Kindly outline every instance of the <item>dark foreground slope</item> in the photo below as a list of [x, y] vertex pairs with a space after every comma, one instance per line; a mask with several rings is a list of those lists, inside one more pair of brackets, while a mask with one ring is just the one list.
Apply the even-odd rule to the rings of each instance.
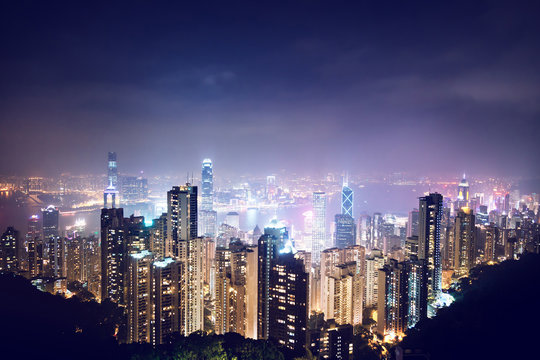
[[207, 336], [202, 334], [194, 333], [188, 337], [176, 336], [172, 338], [169, 344], [153, 348], [146, 344], [119, 345], [115, 336], [123, 321], [122, 310], [110, 302], [99, 303], [92, 301], [84, 302], [75, 297], [67, 300], [61, 297], [39, 291], [24, 278], [8, 274], [0, 274], [0, 359], [113, 359], [117, 360], [130, 359], [170, 359], [181, 360], [185, 359], [224, 360], [229, 359], [246, 360], [250, 359], [279, 360], [290, 357], [268, 341], [245, 339], [238, 334], [214, 335]]
[[484, 266], [474, 269], [469, 279], [462, 281], [462, 292], [456, 301], [449, 308], [441, 310], [435, 318], [419, 324], [400, 344], [405, 349], [421, 349], [423, 353], [429, 354], [430, 359], [507, 359], [538, 358], [540, 340], [540, 255], [530, 254], [517, 261], [507, 261], [495, 266]]

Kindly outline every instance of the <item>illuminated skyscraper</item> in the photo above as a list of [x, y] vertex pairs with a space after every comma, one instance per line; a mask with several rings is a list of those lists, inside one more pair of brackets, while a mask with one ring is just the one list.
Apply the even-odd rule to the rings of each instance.
[[214, 192], [213, 187], [213, 167], [211, 159], [204, 159], [202, 165], [202, 194], [201, 211], [213, 211], [213, 196]]
[[466, 178], [465, 174], [463, 174], [463, 178], [459, 184], [458, 186], [457, 203], [457, 208], [459, 209], [463, 207], [468, 207], [470, 206], [469, 185], [469, 184]]
[[379, 270], [383, 267], [385, 263], [385, 259], [381, 251], [373, 248], [370, 255], [366, 258], [365, 283], [364, 292], [365, 290], [364, 301], [365, 307], [377, 305], [378, 299], [378, 278]]
[[2, 235], [0, 239], [0, 271], [11, 272], [17, 272], [19, 268], [18, 249], [19, 251], [19, 233], [12, 227], [7, 227], [6, 231]]
[[166, 257], [178, 257], [180, 253], [179, 245], [179, 241], [193, 239], [197, 238], [197, 187], [187, 184], [184, 186], [174, 186], [171, 190], [167, 192], [167, 204], [168, 208], [167, 215], [167, 234], [164, 251]]
[[32, 215], [28, 221], [28, 230], [26, 236], [26, 241], [27, 251], [28, 269], [29, 277], [35, 277], [42, 274], [43, 268], [42, 258], [43, 244], [40, 233], [41, 233], [39, 228], [40, 224], [39, 215]]
[[124, 304], [124, 281], [126, 268], [127, 252], [127, 246], [124, 231], [124, 220], [122, 208], [114, 208], [110, 209], [102, 209], [101, 214], [101, 299], [104, 300], [108, 298], [113, 301], [120, 304]]
[[346, 248], [344, 247], [355, 245], [356, 233], [356, 225], [354, 220], [351, 215], [345, 214], [336, 214], [335, 217], [335, 246], [339, 248]]
[[116, 152], [108, 152], [108, 179], [107, 186], [112, 185], [116, 190], [118, 187], [118, 179], [117, 160], [117, 156]]
[[48, 207], [42, 210], [42, 217], [43, 225], [42, 227], [44, 243], [44, 252], [43, 257], [47, 265], [45, 271], [48, 276], [61, 277], [63, 274], [64, 258], [63, 239], [60, 238], [59, 233], [59, 209], [50, 204]]
[[384, 249], [384, 242], [382, 230], [383, 226], [383, 218], [381, 213], [377, 212], [373, 214], [372, 220], [372, 224], [371, 228], [372, 232], [371, 241], [372, 248], [380, 249]]
[[345, 179], [342, 187], [341, 198], [341, 214], [344, 215], [349, 215], [352, 219], [353, 215], [353, 195], [354, 195], [353, 191], [348, 185], [348, 179]]
[[171, 258], [163, 258], [153, 263], [153, 306], [154, 310], [153, 319], [153, 324], [152, 345], [164, 344], [169, 336], [180, 331], [180, 310], [181, 295], [180, 290], [182, 287], [182, 263]]
[[441, 220], [443, 209], [443, 196], [437, 193], [432, 193], [427, 196], [419, 198], [419, 222], [418, 231], [419, 235], [418, 258], [425, 261], [427, 268], [427, 292], [429, 300], [437, 299], [440, 293], [442, 285], [441, 246], [440, 242]]
[[151, 253], [147, 250], [130, 255], [128, 260], [127, 279], [127, 292], [126, 296], [127, 304], [127, 321], [128, 343], [134, 343], [143, 342], [150, 343], [152, 338], [153, 310], [152, 273], [152, 265], [153, 257]]
[[459, 210], [455, 218], [454, 237], [454, 265], [456, 274], [461, 275], [467, 275], [470, 269], [475, 265], [474, 260], [475, 262], [475, 217], [471, 209], [464, 207]]
[[292, 253], [281, 254], [272, 261], [269, 277], [269, 327], [268, 338], [273, 339], [281, 345], [295, 351], [298, 355], [303, 355], [307, 340], [308, 298], [308, 290], [309, 274], [305, 272], [303, 261], [295, 258]]
[[321, 251], [327, 246], [326, 239], [326, 192], [313, 192], [313, 219], [312, 242], [312, 260], [314, 264], [319, 264]]
[[409, 212], [409, 213], [407, 225], [407, 232], [406, 237], [418, 236], [418, 222], [419, 210], [415, 209]]

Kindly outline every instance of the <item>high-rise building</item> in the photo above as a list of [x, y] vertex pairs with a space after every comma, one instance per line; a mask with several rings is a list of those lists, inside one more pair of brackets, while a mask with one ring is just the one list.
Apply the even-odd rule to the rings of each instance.
[[384, 242], [382, 230], [383, 220], [382, 214], [378, 212], [377, 212], [373, 214], [371, 230], [372, 230], [371, 240], [372, 250], [373, 248], [380, 249], [384, 249]]
[[345, 178], [343, 183], [341, 195], [341, 214], [344, 215], [349, 215], [352, 219], [353, 215], [353, 199], [354, 193], [352, 189], [348, 186], [348, 179]]
[[470, 203], [469, 190], [469, 184], [466, 178], [465, 174], [463, 174], [463, 178], [459, 184], [458, 186], [457, 193], [457, 207], [458, 209], [464, 207], [469, 207]]
[[123, 204], [131, 204], [146, 200], [148, 199], [148, 184], [147, 179], [140, 176], [139, 177], [131, 176], [122, 176], [121, 181], [121, 199]]
[[213, 197], [214, 193], [213, 186], [213, 167], [211, 159], [204, 159], [202, 165], [202, 194], [201, 211], [213, 211]]
[[280, 250], [284, 249], [284, 245], [288, 240], [288, 233], [286, 228], [277, 226], [275, 227], [266, 227], [263, 234], [258, 241], [258, 304], [257, 308], [258, 314], [258, 322], [257, 335], [259, 339], [267, 339], [269, 332], [269, 325], [270, 309], [269, 305], [270, 297], [270, 272], [273, 260], [277, 258]]
[[180, 331], [180, 313], [181, 293], [182, 283], [181, 285], [183, 267], [182, 263], [171, 258], [162, 258], [158, 261], [154, 261], [152, 266], [153, 292], [153, 307], [154, 311], [153, 316], [153, 322], [152, 345], [164, 344], [169, 336]]
[[142, 342], [151, 343], [152, 339], [153, 308], [152, 269], [153, 256], [149, 251], [145, 250], [140, 252], [131, 254], [128, 260], [127, 279], [127, 292], [126, 296], [127, 308], [127, 331], [128, 343], [135, 343]]
[[41, 239], [40, 220], [38, 215], [32, 215], [28, 221], [28, 230], [26, 236], [27, 259], [28, 265], [28, 275], [30, 278], [38, 276], [42, 274], [43, 270], [43, 264], [42, 260], [43, 250], [43, 243]]
[[312, 240], [312, 258], [313, 264], [320, 264], [320, 259], [321, 251], [327, 246], [326, 235], [326, 192], [313, 192], [313, 217]]
[[344, 248], [348, 246], [353, 246], [356, 242], [356, 225], [353, 217], [347, 214], [336, 214], [335, 217], [335, 246], [339, 248]]
[[408, 217], [407, 227], [407, 231], [406, 235], [407, 237], [418, 236], [418, 219], [419, 213], [418, 209], [413, 209], [415, 210], [410, 211]]
[[366, 259], [365, 263], [366, 268], [365, 273], [364, 301], [364, 307], [369, 307], [376, 306], [378, 301], [378, 282], [379, 270], [383, 267], [385, 263], [385, 259], [381, 251], [377, 249], [373, 249], [370, 254]]
[[371, 242], [371, 217], [367, 215], [361, 215], [358, 221], [358, 244], [363, 246], [370, 250], [373, 248]]
[[298, 355], [303, 355], [307, 341], [308, 297], [308, 282], [309, 274], [305, 272], [305, 268], [302, 260], [295, 258], [292, 253], [283, 253], [272, 261], [269, 277], [269, 315], [268, 337], [275, 340], [281, 345], [295, 351]]
[[456, 274], [461, 275], [467, 275], [470, 269], [474, 267], [475, 253], [475, 217], [472, 210], [470, 208], [464, 207], [459, 210], [455, 218], [454, 237], [454, 266]]
[[118, 183], [118, 179], [117, 160], [117, 156], [116, 152], [108, 152], [108, 177], [107, 186], [111, 185], [116, 189], [117, 189]]
[[101, 300], [109, 299], [120, 304], [124, 304], [124, 281], [126, 269], [127, 251], [127, 247], [124, 230], [123, 208], [114, 208], [108, 209], [104, 208], [101, 212]]
[[42, 226], [44, 245], [43, 257], [44, 261], [44, 272], [49, 276], [59, 277], [63, 276], [64, 258], [64, 244], [63, 240], [59, 235], [59, 209], [50, 204], [48, 207], [42, 210]]
[[7, 227], [6, 231], [2, 235], [0, 239], [0, 271], [11, 272], [17, 272], [19, 269], [19, 261], [18, 257], [19, 243], [19, 232], [12, 227]]
[[174, 186], [167, 194], [167, 204], [168, 208], [167, 215], [167, 235], [165, 243], [165, 256], [174, 258], [179, 256], [180, 252], [179, 245], [180, 240], [187, 240], [197, 238], [197, 187], [187, 184], [184, 186]]
[[427, 267], [427, 291], [429, 299], [433, 300], [438, 298], [440, 294], [442, 286], [441, 246], [440, 242], [441, 222], [441, 218], [443, 210], [443, 196], [437, 193], [432, 193], [427, 196], [419, 198], [419, 224], [418, 231], [419, 235], [418, 256], [419, 260], [424, 260]]

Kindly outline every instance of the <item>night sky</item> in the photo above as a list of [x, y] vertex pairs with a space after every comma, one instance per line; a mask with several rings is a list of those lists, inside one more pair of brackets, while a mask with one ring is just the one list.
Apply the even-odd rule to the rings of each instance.
[[404, 171], [426, 175], [454, 173], [539, 176], [540, 100], [540, 2], [506, 1], [364, 1], [353, 2], [331, 1], [191, 1], [187, 2], [3, 1], [0, 10], [1, 55], [0, 60], [0, 174], [27, 175], [54, 175], [66, 171], [77, 173], [105, 173], [106, 151], [117, 151], [121, 173], [176, 174], [199, 170], [203, 158], [212, 157], [217, 173], [267, 174], [282, 169], [304, 173], [320, 173], [329, 171], [376, 172]]

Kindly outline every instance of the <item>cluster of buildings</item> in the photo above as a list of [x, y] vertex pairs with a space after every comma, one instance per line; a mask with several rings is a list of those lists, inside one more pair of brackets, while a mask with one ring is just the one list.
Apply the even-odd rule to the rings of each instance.
[[[127, 320], [127, 342], [166, 343], [169, 336], [175, 333], [188, 335], [196, 331], [235, 332], [252, 339], [272, 339], [292, 352], [300, 354], [307, 349], [322, 359], [343, 359], [352, 357], [354, 335], [358, 326], [371, 326], [370, 330], [390, 340], [400, 336], [449, 301], [445, 290], [454, 279], [464, 276], [476, 265], [514, 259], [523, 252], [540, 252], [538, 195], [522, 198], [511, 193], [504, 193], [487, 203], [482, 196], [471, 196], [466, 178], [459, 183], [455, 199], [433, 192], [419, 198], [418, 207], [402, 222], [380, 213], [354, 217], [354, 192], [345, 178], [340, 191], [340, 213], [335, 215], [331, 235], [327, 228], [327, 192], [312, 191], [311, 209], [304, 214], [304, 227], [300, 241], [293, 238], [285, 224], [275, 220], [240, 237], [239, 213], [229, 212], [224, 223], [218, 226], [212, 163], [208, 158], [203, 161], [200, 187], [189, 184], [174, 186], [167, 192], [166, 211], [149, 223], [141, 216], [125, 216], [123, 208], [118, 207], [118, 177], [115, 153], [108, 153], [108, 185], [104, 192], [99, 237], [87, 234], [83, 223], [75, 224], [61, 237], [58, 224], [59, 210], [52, 205], [28, 220], [28, 230], [22, 242], [16, 229], [8, 228], [2, 236], [0, 244], [0, 270], [22, 273], [46, 291], [68, 293], [67, 283], [79, 281], [101, 301], [112, 301], [124, 308]], [[121, 191], [134, 201], [146, 196], [147, 187], [142, 179], [134, 178], [123, 183], [131, 189]], [[264, 196], [271, 202], [282, 195], [274, 177], [268, 177]], [[324, 323], [309, 327], [309, 316], [322, 316]]]

